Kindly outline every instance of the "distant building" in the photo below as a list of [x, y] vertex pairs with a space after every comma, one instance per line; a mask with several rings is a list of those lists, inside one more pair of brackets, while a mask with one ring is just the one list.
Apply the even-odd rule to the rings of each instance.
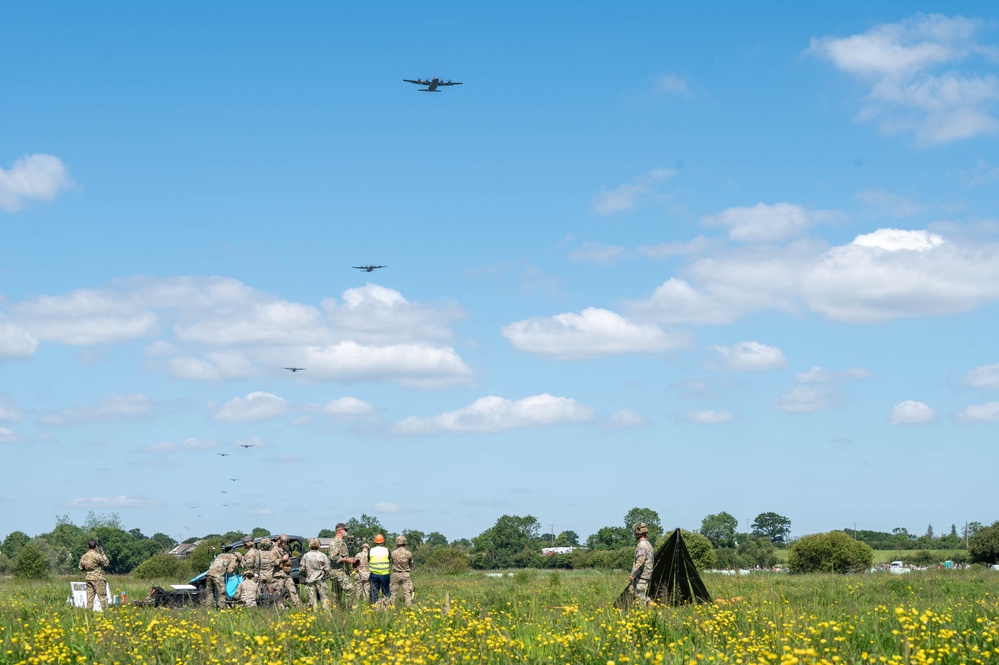
[[170, 555], [182, 559], [187, 557], [202, 541], [197, 541], [193, 543], [182, 543], [177, 545], [167, 553]]
[[544, 547], [541, 549], [541, 553], [546, 556], [549, 556], [557, 554], [568, 554], [573, 552], [577, 548], [572, 546], [560, 546], [558, 547]]

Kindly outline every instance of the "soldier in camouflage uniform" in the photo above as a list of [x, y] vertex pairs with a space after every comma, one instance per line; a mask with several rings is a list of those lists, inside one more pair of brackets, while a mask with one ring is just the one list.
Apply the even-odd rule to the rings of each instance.
[[241, 571], [244, 575], [248, 572], [253, 572], [255, 576], [259, 578], [260, 570], [260, 551], [255, 548], [254, 540], [250, 537], [246, 537], [243, 542], [245, 550], [242, 561], [241, 567]]
[[345, 523], [337, 523], [336, 528], [336, 536], [332, 540], [329, 547], [329, 556], [331, 568], [330, 576], [333, 580], [331, 589], [337, 609], [344, 609], [348, 595], [351, 591], [352, 587], [349, 576], [354, 559], [349, 556], [349, 550], [344, 539], [349, 531]]
[[353, 583], [353, 591], [351, 601], [352, 608], [357, 606], [359, 600], [370, 600], [370, 571], [368, 562], [369, 546], [367, 543], [363, 543], [360, 550], [355, 557], [356, 562], [355, 567], [355, 579]]
[[257, 575], [257, 582], [260, 589], [261, 593], [272, 594], [274, 593], [272, 582], [273, 562], [273, 555], [272, 542], [269, 537], [265, 537], [260, 540], [259, 557], [259, 571]]
[[287, 535], [281, 533], [273, 551], [273, 571], [272, 575], [274, 591], [277, 595], [277, 605], [283, 609], [283, 598], [286, 593], [295, 608], [301, 608], [302, 604], [298, 589], [290, 575], [292, 567], [291, 560], [291, 554], [289, 550], [289, 539]]
[[248, 607], [256, 607], [259, 591], [257, 583], [253, 580], [254, 574], [251, 570], [244, 573], [244, 579], [240, 582], [235, 591], [233, 598], [236, 604]]
[[304, 577], [309, 599], [309, 604], [313, 611], [317, 610], [320, 602], [323, 610], [329, 610], [328, 594], [326, 584], [326, 577], [329, 572], [329, 560], [327, 555], [319, 550], [321, 541], [314, 537], [309, 544], [311, 550], [300, 558], [300, 571]]
[[390, 555], [392, 571], [390, 585], [390, 592], [393, 602], [397, 602], [400, 586], [403, 591], [406, 606], [412, 606], [413, 586], [410, 575], [412, 567], [412, 553], [406, 548], [407, 540], [405, 536], [401, 535], [395, 538], [396, 547]]
[[87, 603], [86, 607], [93, 610], [95, 598], [105, 598], [104, 605], [106, 601], [106, 590], [107, 586], [102, 567], [109, 565], [109, 560], [102, 551], [98, 551], [96, 540], [88, 540], [88, 551], [80, 558], [79, 569], [85, 572]]
[[228, 597], [226, 589], [226, 576], [236, 572], [242, 559], [241, 555], [237, 552], [224, 552], [215, 557], [210, 565], [206, 575], [206, 591], [202, 604], [206, 606], [213, 604], [217, 610], [224, 606]]
[[634, 600], [644, 606], [650, 602], [647, 594], [649, 582], [651, 578], [654, 565], [654, 550], [647, 539], [648, 529], [646, 523], [636, 523], [633, 529], [635, 536], [638, 541], [634, 557], [634, 563], [629, 578], [631, 594]]

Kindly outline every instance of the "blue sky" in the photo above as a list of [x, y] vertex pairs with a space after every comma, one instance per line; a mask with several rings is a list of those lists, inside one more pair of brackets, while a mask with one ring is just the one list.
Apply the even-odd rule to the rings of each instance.
[[[727, 511], [744, 525], [766, 510], [788, 516], [795, 535], [846, 527], [946, 531], [969, 520], [990, 523], [999, 415], [999, 353], [995, 344], [999, 295], [999, 32], [992, 2], [936, 2], [903, 12], [898, 3], [857, 3], [706, 6], [503, 3], [363, 6], [172, 3], [168, 6], [28, 4], [5, 8], [0, 44], [0, 453], [6, 461], [0, 531], [48, 532], [60, 514], [118, 513], [127, 527], [182, 537], [258, 526], [310, 535], [350, 516], [377, 515], [390, 530], [440, 531], [450, 538], [475, 536], [504, 514], [535, 515], [545, 527], [587, 536], [638, 506], [656, 509], [666, 527], [697, 528], [705, 515]], [[465, 83], [431, 95], [401, 80], [438, 75]], [[370, 262], [389, 266], [368, 275], [350, 267]]]

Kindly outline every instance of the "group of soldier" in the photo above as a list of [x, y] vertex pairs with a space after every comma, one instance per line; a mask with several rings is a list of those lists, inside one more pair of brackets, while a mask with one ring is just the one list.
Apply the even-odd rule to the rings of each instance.
[[[321, 551], [319, 538], [310, 539], [309, 550], [299, 560], [299, 571], [308, 595], [308, 606], [312, 609], [330, 609], [330, 594], [338, 610], [355, 608], [361, 602], [369, 602], [383, 608], [401, 593], [407, 606], [412, 605], [413, 587], [411, 579], [412, 559], [405, 536], [396, 537], [396, 547], [391, 553], [384, 546], [384, 535], [376, 534], [374, 548], [364, 542], [356, 555], [351, 557], [346, 541], [349, 527], [339, 522], [327, 553]], [[244, 552], [223, 552], [213, 560], [206, 574], [206, 592], [203, 598], [203, 605], [220, 607], [226, 602], [226, 576], [239, 572], [244, 577], [235, 590], [234, 599], [238, 605], [255, 606], [265, 593], [280, 608], [284, 608], [286, 598], [294, 608], [302, 608], [303, 604], [291, 574], [291, 554], [288, 547], [289, 538], [282, 533], [274, 543], [270, 538], [261, 538], [259, 550], [251, 537], [243, 540]], [[327, 588], [327, 580], [332, 580], [332, 595]]]

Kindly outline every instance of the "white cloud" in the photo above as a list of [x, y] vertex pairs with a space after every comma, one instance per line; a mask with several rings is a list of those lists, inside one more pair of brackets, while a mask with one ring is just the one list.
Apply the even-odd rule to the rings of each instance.
[[656, 325], [634, 323], [611, 311], [590, 307], [579, 313], [564, 313], [547, 318], [537, 317], [512, 323], [502, 328], [501, 332], [510, 342], [513, 347], [521, 351], [561, 359], [573, 359], [632, 353], [647, 354], [660, 353], [689, 345], [688, 336], [680, 334], [668, 334]]
[[39, 418], [39, 424], [50, 426], [70, 426], [98, 422], [106, 423], [141, 419], [152, 411], [152, 401], [146, 396], [142, 394], [114, 395], [107, 398], [95, 405], [83, 405], [46, 414]]
[[977, 36], [986, 22], [960, 17], [917, 14], [898, 23], [878, 25], [864, 33], [844, 38], [826, 37], [812, 40], [808, 51], [868, 85], [869, 91], [857, 116], [861, 122], [875, 122], [884, 134], [912, 133], [918, 143], [925, 145], [943, 144], [983, 134], [994, 133], [999, 127], [993, 109], [999, 97], [999, 80], [992, 74], [981, 75], [970, 65], [967, 72], [958, 71], [957, 65], [978, 54], [995, 59], [995, 49], [977, 42]]
[[621, 429], [637, 427], [642, 427], [648, 424], [648, 420], [645, 416], [638, 412], [630, 410], [617, 410], [604, 426], [613, 429]]
[[429, 342], [450, 340], [452, 335], [449, 325], [466, 317], [465, 313], [456, 303], [448, 302], [436, 306], [409, 302], [396, 290], [369, 283], [365, 286], [346, 290], [342, 293], [343, 304], [338, 304], [334, 299], [325, 299], [322, 304], [326, 316], [336, 327], [340, 334], [360, 343], [377, 344], [388, 344], [417, 341]]
[[984, 404], [968, 406], [957, 414], [956, 418], [961, 422], [968, 423], [990, 423], [999, 422], [999, 402], [992, 402]]
[[608, 215], [632, 209], [637, 203], [656, 194], [656, 184], [674, 177], [679, 172], [675, 169], [665, 169], [661, 168], [652, 170], [644, 176], [638, 178], [630, 183], [623, 184], [613, 190], [603, 190], [595, 199], [593, 203], [593, 212], [598, 215]]
[[683, 277], [669, 277], [647, 300], [628, 303], [624, 310], [634, 319], [670, 324], [695, 323], [729, 323], [749, 312], [767, 310], [796, 312], [806, 308], [833, 320], [854, 323], [873, 323], [908, 317], [945, 315], [964, 312], [999, 298], [999, 244], [983, 242], [960, 244], [924, 230], [880, 229], [857, 237], [849, 244], [831, 247], [812, 241], [797, 242], [782, 248], [743, 248], [698, 260], [683, 269]]
[[691, 240], [686, 242], [674, 241], [664, 242], [653, 245], [646, 245], [640, 246], [634, 251], [638, 254], [652, 259], [666, 259], [675, 257], [702, 253], [708, 249], [713, 242], [701, 234]]
[[253, 373], [253, 364], [251, 360], [245, 353], [238, 351], [228, 351], [224, 352], [208, 352], [204, 359], [189, 357], [176, 357], [169, 360], [170, 373], [177, 378], [194, 380], [213, 381], [250, 377]]
[[323, 406], [323, 411], [330, 414], [337, 415], [362, 415], [372, 413], [376, 410], [371, 404], [353, 397], [341, 397], [343, 398], [334, 399]]
[[278, 418], [286, 414], [290, 408], [288, 402], [282, 398], [270, 393], [259, 391], [249, 393], [245, 398], [234, 398], [226, 403], [213, 414], [214, 418], [218, 420], [241, 422], [268, 420]]
[[907, 217], [921, 212], [924, 207], [915, 203], [903, 196], [879, 189], [868, 189], [857, 193], [853, 198], [877, 214], [884, 214], [896, 218]]
[[689, 412], [685, 416], [687, 421], [696, 424], [712, 425], [715, 424], [725, 424], [734, 421], [734, 417], [729, 411], [703, 410], [699, 411]]
[[686, 98], [691, 96], [687, 81], [684, 77], [670, 74], [660, 76], [656, 81], [655, 86], [655, 92], [662, 94], [668, 94], [680, 96]]
[[37, 350], [39, 344], [38, 340], [27, 331], [20, 327], [0, 320], [0, 360], [7, 358], [24, 358], [32, 356]]
[[783, 241], [801, 235], [814, 224], [834, 218], [834, 214], [828, 211], [809, 210], [801, 206], [787, 203], [778, 203], [771, 205], [759, 203], [752, 207], [736, 207], [727, 209], [715, 215], [705, 216], [702, 221], [707, 225], [727, 228], [731, 239], [743, 243], [767, 243]]
[[890, 413], [889, 419], [892, 424], [910, 424], [915, 425], [928, 423], [935, 420], [937, 414], [933, 408], [922, 402], [911, 400], [906, 400], [894, 406]]
[[72, 345], [104, 344], [129, 340], [149, 335], [154, 331], [158, 321], [155, 313], [142, 307], [132, 299], [113, 292], [93, 290], [78, 290], [63, 296], [37, 296], [11, 307], [11, 317], [34, 337], [40, 340], [57, 342]]
[[0, 396], [0, 422], [17, 422], [23, 420], [25, 415], [22, 409], [15, 403], [11, 400], [3, 396]]
[[867, 378], [870, 374], [865, 370], [856, 368], [844, 371], [834, 371], [816, 367], [796, 375], [794, 385], [783, 395], [773, 401], [774, 407], [787, 414], [809, 413], [824, 409], [842, 406], [847, 398], [839, 386], [846, 380]]
[[322, 315], [316, 307], [275, 300], [220, 309], [190, 325], [176, 327], [175, 332], [180, 341], [197, 342], [218, 346], [222, 345], [293, 344], [326, 339], [322, 326]]
[[756, 341], [744, 341], [729, 347], [719, 346], [711, 347], [721, 355], [727, 370], [735, 372], [762, 371], [784, 367], [788, 363], [782, 351], [778, 348], [766, 345]]
[[253, 516], [270, 516], [275, 514], [273, 510], [269, 508], [265, 507], [258, 507], [250, 510], [249, 514]]
[[428, 418], [409, 417], [397, 424], [393, 431], [402, 434], [467, 433], [480, 434], [535, 427], [545, 427], [586, 421], [592, 418], [593, 410], [578, 403], [573, 399], [542, 394], [514, 401], [494, 396], [480, 398], [467, 407]]
[[968, 182], [969, 186], [973, 187], [989, 185], [999, 180], [999, 166], [991, 165], [984, 159], [979, 158], [973, 170], [970, 175]]
[[100, 497], [78, 498], [67, 501], [65, 506], [69, 508], [84, 508], [107, 509], [124, 508], [147, 507], [154, 507], [162, 505], [161, 501], [142, 496], [129, 497], [122, 495], [115, 497]]
[[993, 365], [986, 365], [975, 368], [962, 378], [962, 383], [976, 388], [985, 389], [999, 389], [999, 364]]
[[0, 169], [0, 208], [10, 212], [18, 211], [31, 200], [52, 201], [61, 190], [69, 188], [74, 184], [65, 165], [57, 156], [39, 153], [22, 157], [15, 161], [10, 169]]
[[18, 435], [8, 428], [0, 427], [0, 444], [6, 444], [19, 442], [21, 439]]
[[379, 502], [374, 504], [374, 509], [379, 512], [391, 513], [395, 513], [400, 512], [401, 509], [399, 505], [389, 502]]
[[351, 342], [343, 342], [332, 346], [322, 347], [309, 347], [298, 351], [312, 378], [324, 378], [346, 383], [359, 381], [392, 380], [404, 385], [419, 387], [437, 387], [469, 382], [472, 371], [451, 347], [438, 347], [420, 343], [379, 346], [366, 346]]
[[599, 265], [611, 265], [627, 256], [627, 251], [624, 247], [613, 245], [606, 245], [590, 242], [584, 242], [581, 246], [569, 252], [568, 257], [571, 261], [591, 263]]

